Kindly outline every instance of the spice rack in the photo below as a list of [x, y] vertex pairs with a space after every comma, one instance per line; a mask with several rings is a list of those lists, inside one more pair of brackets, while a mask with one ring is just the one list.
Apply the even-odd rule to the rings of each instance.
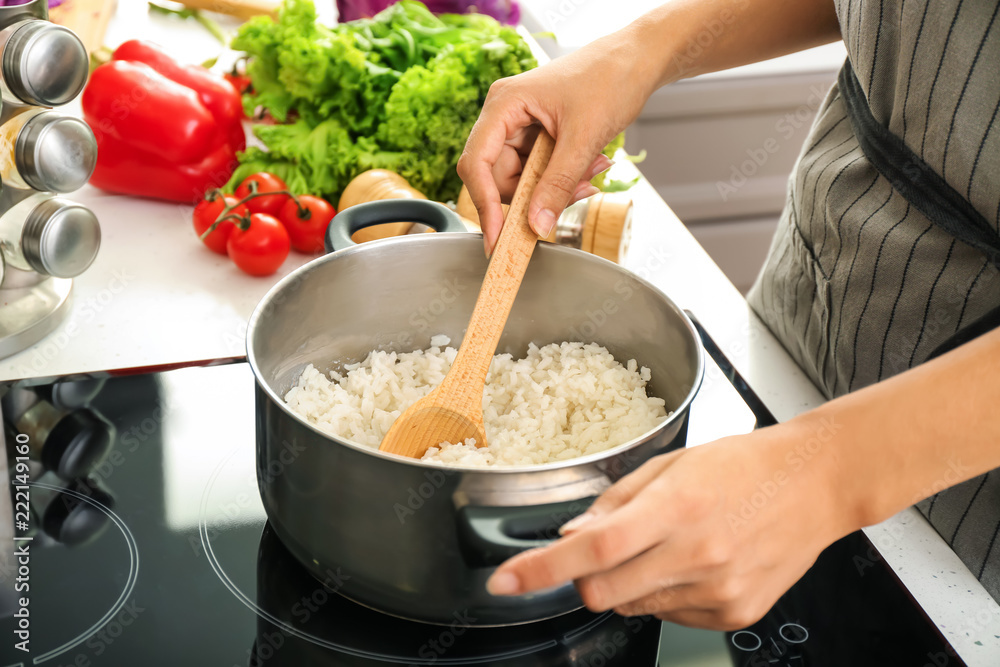
[[84, 45], [72, 30], [48, 22], [47, 0], [35, 0], [19, 6], [0, 7], [0, 221], [0, 359], [29, 348], [53, 331], [67, 317], [74, 278], [85, 270], [95, 258], [100, 244], [100, 228], [95, 215], [88, 209], [58, 195], [81, 188], [93, 170], [97, 148], [93, 133], [83, 121], [48, 110], [69, 103], [81, 93], [87, 77], [89, 59]]

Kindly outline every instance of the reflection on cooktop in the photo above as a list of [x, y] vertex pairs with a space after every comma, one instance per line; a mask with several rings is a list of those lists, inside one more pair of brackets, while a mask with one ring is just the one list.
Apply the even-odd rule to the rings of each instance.
[[295, 561], [268, 525], [261, 536], [257, 577], [258, 632], [254, 647], [254, 664], [293, 666], [308, 664], [366, 665], [393, 664], [422, 665], [526, 665], [600, 665], [654, 665], [659, 635], [659, 623], [647, 617], [624, 618], [611, 613], [596, 615], [583, 610], [533, 624], [502, 628], [476, 628], [467, 610], [456, 610], [454, 622], [448, 626], [432, 626], [390, 617], [346, 599], [335, 592], [338, 582], [350, 576], [338, 569], [320, 583]]

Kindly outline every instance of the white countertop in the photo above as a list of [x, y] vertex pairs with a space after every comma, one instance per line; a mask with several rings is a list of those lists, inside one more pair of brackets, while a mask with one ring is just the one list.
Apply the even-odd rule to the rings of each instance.
[[[190, 207], [110, 195], [88, 187], [70, 196], [94, 209], [102, 223], [103, 245], [95, 264], [76, 281], [71, 312], [66, 322], [45, 340], [22, 353], [0, 361], [0, 382], [112, 371], [132, 372], [232, 360], [243, 356], [246, 321], [258, 300], [276, 280], [310, 258], [293, 253], [277, 275], [262, 279], [244, 275], [225, 258], [202, 249], [191, 228]], [[633, 236], [625, 266], [658, 286], [682, 307], [691, 309], [780, 421], [820, 404], [824, 399], [748, 307], [741, 296], [648, 183], [642, 182], [631, 191], [635, 204]], [[918, 513], [912, 509], [866, 532], [915, 597], [969, 665], [1000, 665], [1000, 608]], [[110, 46], [137, 34], [175, 48], [193, 63], [218, 53], [218, 49], [197, 27], [147, 18], [143, 3], [121, 2], [106, 41]], [[725, 418], [710, 427], [692, 436], [692, 443], [727, 434]], [[597, 11], [597, 0], [577, 11]]]

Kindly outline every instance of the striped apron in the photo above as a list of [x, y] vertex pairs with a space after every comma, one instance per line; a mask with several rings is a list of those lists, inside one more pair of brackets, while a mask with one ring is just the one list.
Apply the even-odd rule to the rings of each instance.
[[[786, 204], [768, 258], [747, 300], [825, 395], [832, 398], [879, 381], [925, 361], [941, 345], [1000, 306], [1000, 253], [1000, 219], [1000, 2], [983, 0], [835, 0], [849, 61], [821, 107], [789, 182]], [[998, 601], [1000, 593], [1000, 469], [950, 488], [917, 506]], [[912, 159], [876, 157], [858, 125], [859, 108]], [[920, 195], [922, 169], [954, 198], [961, 211], [935, 215]], [[897, 177], [886, 177], [886, 164], [895, 164]]]

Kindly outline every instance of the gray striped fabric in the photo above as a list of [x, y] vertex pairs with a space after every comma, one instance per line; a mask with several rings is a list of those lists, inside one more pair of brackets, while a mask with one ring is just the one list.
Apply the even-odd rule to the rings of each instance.
[[[816, 384], [831, 398], [865, 386], [923, 362], [934, 348], [958, 330], [1000, 303], [1000, 271], [980, 252], [954, 239], [913, 208], [865, 158], [854, 135], [839, 90], [834, 85], [821, 108], [789, 182], [788, 197], [768, 258], [749, 297], [750, 303]], [[981, 0], [836, 0], [837, 10], [850, 60], [867, 97], [872, 113], [976, 208], [1000, 235], [1000, 2]], [[1000, 470], [921, 501], [919, 508], [994, 596], [1000, 601]]]

